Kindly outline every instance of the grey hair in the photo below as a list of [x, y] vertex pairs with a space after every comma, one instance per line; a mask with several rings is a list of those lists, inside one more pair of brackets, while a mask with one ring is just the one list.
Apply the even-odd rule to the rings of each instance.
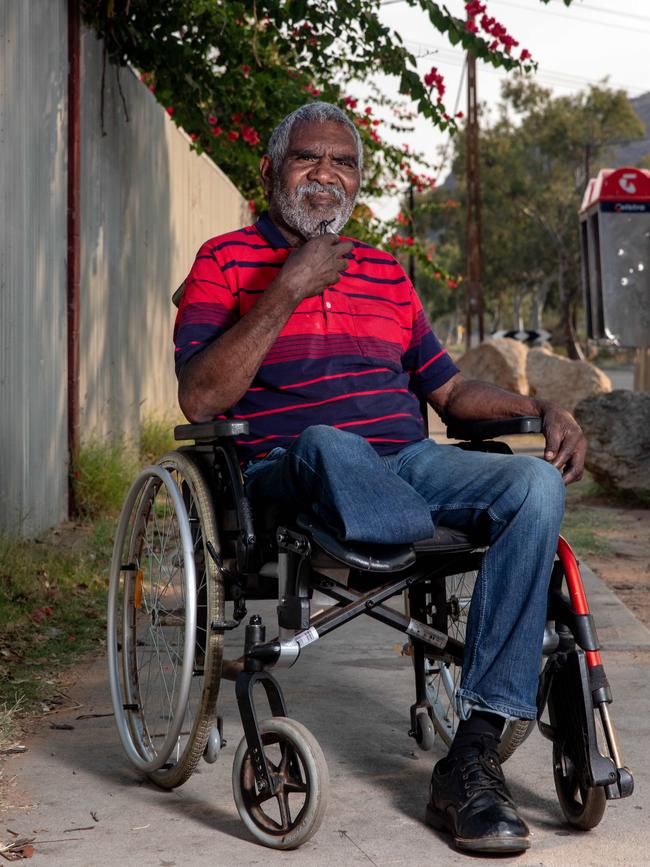
[[275, 128], [272, 132], [265, 152], [271, 157], [274, 172], [278, 171], [288, 153], [291, 133], [296, 123], [315, 122], [322, 123], [331, 121], [345, 125], [352, 133], [356, 142], [359, 173], [363, 171], [363, 147], [359, 133], [355, 125], [350, 119], [338, 106], [320, 101], [315, 101], [302, 106], [285, 117]]

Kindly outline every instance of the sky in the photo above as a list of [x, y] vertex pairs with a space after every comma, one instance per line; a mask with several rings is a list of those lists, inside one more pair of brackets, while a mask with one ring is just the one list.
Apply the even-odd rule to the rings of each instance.
[[[560, 0], [552, 0], [547, 6], [536, 0], [485, 0], [488, 14], [497, 18], [520, 43], [517, 52], [526, 47], [539, 64], [535, 79], [559, 96], [579, 91], [608, 77], [610, 86], [624, 89], [632, 97], [650, 91], [650, 4], [639, 0], [575, 0], [568, 9]], [[460, 89], [464, 60], [463, 50], [450, 45], [443, 36], [434, 30], [424, 12], [410, 8], [406, 2], [383, 0], [380, 14], [383, 22], [399, 32], [406, 45], [418, 58], [418, 69], [423, 76], [435, 65], [445, 78], [447, 111], [454, 109], [458, 98], [458, 109], [466, 113], [466, 92]], [[449, 137], [433, 128], [429, 122], [421, 120], [408, 140], [413, 150], [425, 152], [434, 164], [440, 164], [441, 156]], [[498, 102], [503, 73], [479, 62], [477, 66], [478, 95], [480, 101], [494, 107]], [[376, 81], [388, 95], [397, 96], [396, 80], [379, 75]], [[453, 14], [464, 17], [464, 0], [447, 0], [446, 5]], [[386, 199], [378, 209], [384, 217], [395, 211], [394, 197], [392, 203]], [[442, 165], [440, 175], [442, 181], [449, 167]], [[401, 145], [405, 136], [391, 139]]]

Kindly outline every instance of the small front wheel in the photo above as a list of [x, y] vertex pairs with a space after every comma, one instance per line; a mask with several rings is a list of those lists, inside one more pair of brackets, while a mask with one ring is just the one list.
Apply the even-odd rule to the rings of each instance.
[[553, 743], [553, 772], [556, 791], [560, 805], [567, 821], [571, 826], [583, 830], [590, 830], [599, 824], [603, 816], [606, 806], [606, 796], [603, 787], [587, 787], [582, 783], [578, 770], [570, 758], [566, 755], [558, 744]]
[[416, 712], [415, 733], [415, 738], [418, 745], [423, 751], [430, 751], [434, 747], [436, 731], [433, 723], [426, 708], [421, 708]]
[[318, 829], [325, 813], [329, 789], [329, 777], [324, 755], [314, 736], [301, 724], [287, 717], [273, 717], [259, 723], [259, 729], [266, 759], [275, 785], [275, 792], [271, 795], [258, 787], [246, 739], [242, 739], [235, 755], [232, 776], [234, 796], [238, 811], [245, 825], [258, 841], [273, 849], [294, 849], [309, 839]]

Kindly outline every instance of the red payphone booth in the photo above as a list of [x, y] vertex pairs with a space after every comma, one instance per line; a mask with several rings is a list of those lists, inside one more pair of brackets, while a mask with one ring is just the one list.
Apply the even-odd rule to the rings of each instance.
[[650, 171], [637, 168], [603, 169], [595, 179], [590, 180], [584, 195], [580, 213], [582, 272], [588, 336], [593, 339], [606, 339], [619, 346], [641, 348], [650, 346]]

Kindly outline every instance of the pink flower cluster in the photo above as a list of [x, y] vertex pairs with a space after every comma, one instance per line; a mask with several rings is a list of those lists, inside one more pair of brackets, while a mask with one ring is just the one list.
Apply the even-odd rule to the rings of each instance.
[[394, 249], [397, 247], [412, 247], [414, 243], [413, 237], [409, 236], [405, 237], [397, 234], [391, 237], [390, 242], [390, 247]]
[[[365, 106], [363, 115], [357, 115], [354, 119], [354, 123], [358, 126], [367, 129], [370, 136], [376, 143], [380, 143], [380, 138], [376, 131], [371, 127], [376, 127], [380, 125], [381, 121], [378, 119], [371, 119], [372, 109], [370, 106]], [[346, 97], [344, 101], [347, 107], [354, 109], [357, 105], [357, 100]]]
[[[518, 46], [519, 42], [507, 32], [505, 26], [487, 14], [486, 5], [478, 0], [471, 0], [464, 4], [468, 19], [465, 28], [470, 32], [478, 34], [480, 29], [475, 20], [479, 19], [480, 28], [486, 36], [493, 37], [489, 47], [491, 51], [501, 50], [510, 55], [513, 48]], [[532, 58], [528, 49], [523, 49], [520, 54], [519, 61], [524, 62]]]
[[426, 188], [434, 189], [436, 185], [436, 179], [431, 176], [424, 174], [416, 174], [404, 161], [400, 165], [400, 169], [405, 172], [406, 178], [417, 192], [422, 192]]
[[438, 95], [438, 104], [441, 103], [446, 90], [443, 77], [435, 65], [424, 77], [424, 84], [431, 89], [436, 88]]
[[256, 146], [261, 140], [258, 132], [251, 126], [243, 125], [241, 129], [242, 138], [251, 146]]

